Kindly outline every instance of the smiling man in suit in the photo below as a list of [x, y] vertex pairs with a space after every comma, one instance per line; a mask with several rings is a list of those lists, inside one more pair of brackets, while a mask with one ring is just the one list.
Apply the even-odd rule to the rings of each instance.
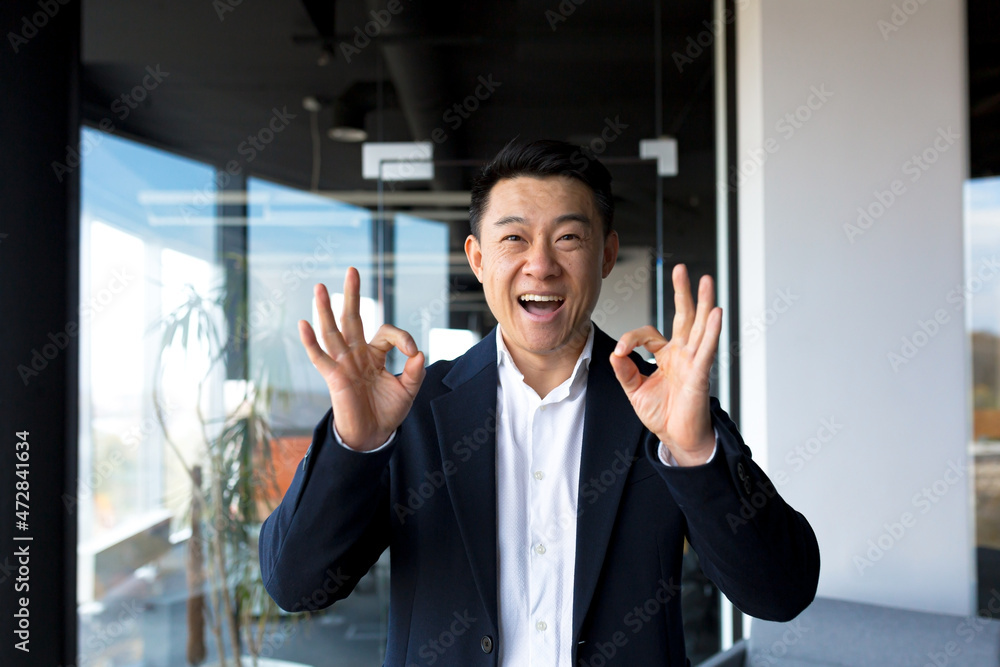
[[[466, 253], [499, 326], [460, 358], [424, 368], [424, 357], [408, 333], [386, 324], [366, 344], [359, 314], [359, 275], [351, 268], [345, 279], [345, 304], [338, 329], [325, 286], [315, 286], [325, 351], [308, 323], [299, 322], [302, 344], [329, 387], [332, 408], [317, 426], [312, 444], [279, 508], [263, 523], [259, 553], [266, 588], [281, 607], [294, 611], [322, 608], [346, 596], [388, 546], [392, 558], [387, 665], [686, 665], [679, 588], [684, 538], [692, 542], [706, 573], [743, 612], [770, 620], [790, 620], [815, 596], [819, 570], [818, 542], [804, 517], [786, 504], [751, 456], [734, 424], [709, 393], [709, 375], [722, 329], [711, 277], [701, 279], [696, 307], [684, 265], [672, 270], [676, 310], [670, 341], [650, 325], [626, 333], [617, 343], [590, 322], [602, 285], [617, 260], [618, 238], [614, 230], [610, 175], [603, 165], [563, 142], [509, 143], [482, 172], [473, 188]], [[392, 347], [409, 357], [401, 374], [394, 377], [383, 365]], [[645, 362], [633, 350], [641, 345], [655, 356], [655, 365]]]

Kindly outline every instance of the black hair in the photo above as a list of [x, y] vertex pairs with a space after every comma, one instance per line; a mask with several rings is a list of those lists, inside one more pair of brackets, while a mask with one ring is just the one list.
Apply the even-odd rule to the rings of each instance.
[[471, 189], [470, 222], [472, 234], [479, 240], [482, 215], [488, 206], [490, 192], [499, 181], [524, 176], [540, 178], [552, 176], [566, 176], [577, 180], [588, 186], [593, 193], [597, 210], [602, 219], [604, 236], [610, 234], [613, 224], [614, 203], [611, 188], [611, 174], [597, 158], [580, 147], [559, 140], [538, 140], [527, 144], [516, 139], [509, 142], [482, 170], [474, 180]]

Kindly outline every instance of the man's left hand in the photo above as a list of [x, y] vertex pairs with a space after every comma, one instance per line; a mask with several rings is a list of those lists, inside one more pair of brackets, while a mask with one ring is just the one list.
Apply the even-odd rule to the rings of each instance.
[[[654, 327], [648, 325], [623, 334], [611, 358], [612, 366], [636, 413], [645, 426], [667, 446], [679, 466], [691, 466], [706, 463], [716, 444], [709, 410], [709, 374], [718, 347], [721, 330], [722, 309], [714, 306], [714, 283], [710, 276], [703, 276], [699, 284], [697, 310], [691, 296], [690, 280], [684, 263], [673, 268], [672, 277], [675, 296], [675, 311], [672, 336], [669, 341]], [[638, 346], [644, 346], [655, 358], [657, 369], [648, 376], [643, 376], [628, 355]]]

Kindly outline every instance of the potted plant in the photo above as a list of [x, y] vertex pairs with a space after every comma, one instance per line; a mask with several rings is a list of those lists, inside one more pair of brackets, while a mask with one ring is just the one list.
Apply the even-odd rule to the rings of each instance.
[[[191, 481], [191, 537], [188, 543], [187, 576], [189, 589], [187, 661], [192, 665], [205, 661], [204, 626], [209, 626], [220, 667], [238, 663], [258, 665], [266, 640], [268, 623], [275, 619], [279, 610], [263, 587], [257, 555], [257, 539], [260, 523], [281, 491], [276, 488], [274, 441], [269, 419], [272, 402], [288, 396], [274, 389], [274, 375], [287, 373], [287, 360], [281, 335], [253, 339], [266, 362], [249, 369], [246, 363], [247, 338], [235, 335], [227, 324], [226, 313], [245, 311], [245, 302], [232, 309], [232, 291], [224, 287], [204, 296], [189, 286], [186, 300], [161, 320], [160, 352], [156, 364], [153, 395], [155, 413], [165, 440]], [[164, 377], [181, 362], [204, 371], [191, 384], [194, 418], [200, 432], [196, 448], [187, 440], [182, 447], [171, 424], [177, 421], [176, 412], [167, 410]], [[226, 366], [235, 354], [245, 372], [243, 380], [226, 380]], [[222, 393], [229, 395], [219, 408]], [[177, 392], [176, 376], [171, 388]]]

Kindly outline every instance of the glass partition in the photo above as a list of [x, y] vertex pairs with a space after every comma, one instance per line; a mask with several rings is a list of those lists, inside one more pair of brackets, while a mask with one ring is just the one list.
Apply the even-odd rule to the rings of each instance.
[[[192, 385], [202, 384], [206, 417], [215, 411], [222, 377], [210, 371], [203, 339], [194, 323], [181, 334], [192, 354], [163, 344], [162, 322], [196, 295], [209, 295], [220, 279], [210, 198], [214, 197], [214, 168], [84, 127], [82, 143], [92, 147], [83, 161], [81, 179], [81, 274], [79, 486], [76, 496], [63, 498], [68, 510], [77, 516], [79, 536], [77, 570], [80, 634], [80, 664], [179, 664], [168, 660], [177, 646], [163, 640], [184, 635], [171, 611], [171, 600], [184, 600], [186, 593], [183, 545], [190, 533], [191, 484], [180, 457], [197, 463], [203, 429], [194, 414]], [[201, 211], [191, 202], [196, 218], [185, 222], [180, 202], [155, 195], [172, 192], [205, 193]]]
[[[339, 313], [344, 272], [351, 265], [361, 272], [362, 317], [369, 337], [384, 322], [408, 330], [431, 363], [462, 354], [496, 325], [464, 254], [471, 180], [483, 162], [513, 136], [562, 138], [590, 148], [613, 171], [620, 253], [592, 318], [611, 336], [673, 317], [668, 271], [678, 260], [688, 264], [693, 281], [715, 271], [716, 198], [711, 49], [680, 66], [665, 45], [704, 33], [712, 3], [680, 7], [608, 5], [558, 15], [521, 6], [477, 5], [457, 14], [432, 5], [408, 7], [358, 48], [354, 31], [378, 25], [363, 3], [233, 3], [215, 4], [202, 14], [149, 3], [84, 2], [83, 111], [89, 123], [112, 131], [83, 130], [81, 226], [85, 317], [81, 325], [80, 490], [66, 502], [79, 519], [79, 664], [148, 666], [214, 662], [241, 652], [308, 665], [380, 665], [386, 641], [388, 553], [345, 601], [310, 616], [278, 613], [259, 586], [255, 539], [260, 521], [281, 498], [329, 402], [327, 390], [299, 344], [296, 322], [316, 319], [313, 284], [324, 282]], [[364, 173], [362, 146], [341, 141], [346, 136], [374, 142], [433, 141], [435, 178], [424, 181], [381, 181]], [[720, 648], [718, 596], [689, 551], [684, 568], [685, 633], [692, 662]], [[654, 159], [638, 159], [640, 140], [666, 135], [678, 139], [681, 177], [658, 177]], [[398, 373], [404, 360], [391, 352], [386, 365]]]
[[964, 285], [950, 292], [947, 300], [956, 309], [965, 311], [966, 325], [971, 337], [972, 363], [973, 437], [970, 454], [974, 475], [978, 585], [978, 609], [980, 614], [995, 615], [990, 606], [1000, 582], [1000, 280], [996, 280], [1000, 272], [1000, 178], [986, 178], [969, 181], [966, 186], [966, 229], [967, 237], [966, 280]]

